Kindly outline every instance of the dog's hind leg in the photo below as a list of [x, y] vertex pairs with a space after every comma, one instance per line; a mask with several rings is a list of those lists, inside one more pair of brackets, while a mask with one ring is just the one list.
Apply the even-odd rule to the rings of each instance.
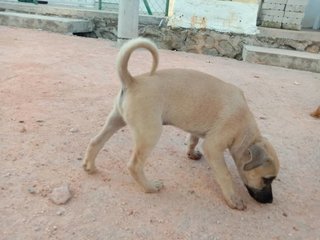
[[195, 149], [199, 141], [199, 138], [196, 136], [191, 134], [189, 135], [188, 136], [187, 143], [188, 147], [187, 154], [189, 159], [196, 160], [197, 160], [201, 159], [202, 155], [201, 152]]
[[102, 129], [99, 133], [98, 135], [91, 139], [91, 140], [87, 148], [85, 156], [83, 162], [83, 167], [87, 172], [91, 173], [95, 171], [95, 160], [97, 155], [104, 145], [106, 141], [108, 141], [113, 134], [126, 125], [126, 124], [123, 119], [116, 107], [115, 105], [113, 109], [111, 112], [108, 116], [106, 121]]
[[150, 121], [146, 122], [141, 121], [143, 122], [139, 122], [132, 127], [134, 139], [135, 144], [132, 156], [130, 161], [128, 164], [128, 168], [132, 176], [136, 181], [143, 189], [147, 193], [151, 193], [159, 191], [163, 186], [162, 181], [149, 181], [146, 177], [144, 171], [144, 165], [147, 158], [158, 141], [160, 137], [162, 129], [162, 125], [160, 121]]

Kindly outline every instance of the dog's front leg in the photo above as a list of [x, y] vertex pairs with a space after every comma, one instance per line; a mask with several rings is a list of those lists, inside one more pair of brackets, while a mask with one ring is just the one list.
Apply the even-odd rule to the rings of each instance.
[[224, 148], [221, 144], [217, 143], [215, 139], [206, 138], [203, 144], [203, 148], [205, 157], [209, 163], [214, 172], [216, 181], [217, 181], [221, 189], [225, 199], [230, 208], [241, 210], [244, 210], [246, 207], [244, 203], [240, 197], [236, 193], [234, 189], [232, 178], [225, 162], [223, 154]]
[[193, 160], [197, 160], [201, 159], [202, 155], [200, 151], [196, 150], [196, 147], [199, 141], [199, 138], [197, 136], [190, 134], [189, 134], [187, 139], [187, 143], [188, 147], [187, 152], [188, 158]]

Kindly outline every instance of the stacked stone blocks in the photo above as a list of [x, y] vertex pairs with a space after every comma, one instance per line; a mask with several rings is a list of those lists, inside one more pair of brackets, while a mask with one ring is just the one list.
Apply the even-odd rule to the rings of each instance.
[[301, 24], [304, 14], [305, 8], [309, 0], [264, 0], [262, 4], [261, 9], [260, 16], [261, 26], [265, 27], [282, 28], [284, 29], [299, 30], [301, 29]]

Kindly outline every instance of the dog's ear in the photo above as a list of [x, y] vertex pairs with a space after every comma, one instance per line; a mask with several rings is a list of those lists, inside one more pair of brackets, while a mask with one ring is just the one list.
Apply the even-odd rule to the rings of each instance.
[[250, 161], [244, 165], [244, 170], [247, 171], [248, 171], [263, 165], [264, 164], [268, 161], [268, 157], [265, 151], [262, 147], [257, 144], [252, 144], [248, 149], [249, 152], [251, 157]]

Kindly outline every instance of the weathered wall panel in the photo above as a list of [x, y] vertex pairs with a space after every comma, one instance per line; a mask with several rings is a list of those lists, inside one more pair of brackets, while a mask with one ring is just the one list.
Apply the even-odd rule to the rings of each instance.
[[203, 28], [210, 29], [222, 32], [228, 32], [250, 34], [254, 34], [257, 32], [256, 21], [259, 7], [259, 3], [255, 0], [229, 1], [213, 0], [209, 1], [201, 0], [175, 0], [174, 3], [173, 16], [170, 17], [168, 25], [174, 27], [191, 28], [195, 28], [199, 29]]

